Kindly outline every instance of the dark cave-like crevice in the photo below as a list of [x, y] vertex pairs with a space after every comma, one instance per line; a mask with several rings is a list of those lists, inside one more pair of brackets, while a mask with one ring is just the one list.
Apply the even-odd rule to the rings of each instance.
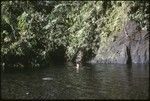
[[50, 51], [49, 58], [50, 59], [48, 59], [50, 63], [58, 65], [56, 64], [64, 64], [66, 61], [65, 55], [66, 49], [64, 46], [59, 46], [57, 49], [51, 52]]
[[130, 49], [131, 48], [127, 47], [127, 53], [128, 59], [127, 60], [127, 64], [131, 64], [132, 63], [132, 59]]

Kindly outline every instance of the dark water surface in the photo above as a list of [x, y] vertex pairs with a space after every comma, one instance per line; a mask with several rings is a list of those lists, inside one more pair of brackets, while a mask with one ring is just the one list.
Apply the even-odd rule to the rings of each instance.
[[78, 71], [72, 65], [60, 66], [52, 66], [38, 70], [38, 69], [29, 70], [25, 71], [9, 72], [5, 72], [1, 74], [1, 95], [2, 99], [148, 99], [149, 97], [149, 66], [147, 65], [117, 65], [111, 64], [107, 65], [101, 64], [97, 64], [93, 65], [89, 65], [81, 67]]

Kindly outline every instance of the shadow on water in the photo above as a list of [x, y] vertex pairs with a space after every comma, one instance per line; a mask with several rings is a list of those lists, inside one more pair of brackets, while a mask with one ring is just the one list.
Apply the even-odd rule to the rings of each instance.
[[51, 65], [51, 66], [40, 69], [29, 70], [21, 72], [19, 71], [12, 73], [13, 72], [2, 73], [1, 83], [2, 91], [1, 89], [2, 98], [5, 99], [146, 99], [148, 98], [149, 78], [149, 66], [147, 65], [135, 65], [137, 64], [129, 65], [105, 64], [85, 64], [87, 65], [80, 67], [77, 71], [75, 67], [75, 66], [71, 64], [66, 64], [68, 65]]

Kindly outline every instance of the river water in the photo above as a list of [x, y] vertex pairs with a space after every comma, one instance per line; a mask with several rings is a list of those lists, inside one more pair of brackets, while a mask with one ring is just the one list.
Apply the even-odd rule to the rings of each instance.
[[73, 65], [55, 65], [40, 69], [36, 68], [37, 69], [23, 70], [22, 70], [14, 72], [5, 72], [5, 71], [1, 73], [1, 98], [4, 99], [148, 99], [149, 97], [149, 66], [147, 65], [129, 65], [101, 64], [96, 64], [92, 65], [87, 65], [82, 67], [77, 70], [75, 69]]

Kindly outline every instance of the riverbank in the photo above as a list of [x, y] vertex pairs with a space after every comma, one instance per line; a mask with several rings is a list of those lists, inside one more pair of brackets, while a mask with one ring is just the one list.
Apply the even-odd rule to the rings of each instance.
[[52, 63], [56, 64], [60, 64], [70, 62], [74, 62], [76, 58], [78, 53], [77, 53], [80, 48], [84, 48], [84, 53], [83, 57], [84, 62], [99, 63], [107, 63], [130, 64], [134, 63], [149, 64], [149, 32], [148, 34], [149, 26], [149, 15], [148, 10], [150, 7], [149, 3], [145, 1], [70, 1], [46, 1], [42, 1], [38, 2], [34, 1], [14, 1], [16, 2], [8, 1], [2, 1], [2, 19], [1, 26], [2, 24], [1, 39], [1, 60], [2, 66], [6, 68], [10, 68], [14, 67], [18, 68], [35, 67], [33, 68], [43, 67]]

